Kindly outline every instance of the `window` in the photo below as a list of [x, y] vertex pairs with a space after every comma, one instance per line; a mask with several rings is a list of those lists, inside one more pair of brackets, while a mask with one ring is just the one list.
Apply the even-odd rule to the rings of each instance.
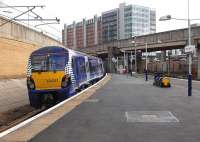
[[31, 57], [32, 63], [32, 70], [35, 71], [55, 71], [64, 70], [66, 63], [66, 56], [64, 55], [58, 55], [51, 54], [47, 55], [35, 55]]
[[85, 62], [84, 58], [80, 57], [79, 60], [79, 67], [80, 73], [86, 73], [86, 69]]
[[32, 56], [31, 63], [32, 61], [32, 71], [46, 71], [47, 69], [47, 56], [43, 55], [34, 55], [36, 56]]

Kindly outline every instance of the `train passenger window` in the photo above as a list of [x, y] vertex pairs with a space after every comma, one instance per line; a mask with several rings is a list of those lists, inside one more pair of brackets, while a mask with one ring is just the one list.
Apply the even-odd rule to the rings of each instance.
[[86, 67], [86, 72], [89, 72], [89, 65], [88, 61], [85, 63]]
[[79, 72], [76, 66], [76, 58], [74, 57], [72, 57], [72, 65], [73, 71], [77, 74], [79, 74]]
[[80, 71], [81, 73], [85, 73], [86, 72], [85, 63], [84, 59], [79, 60], [81, 61], [80, 64]]
[[95, 64], [94, 60], [90, 59], [92, 60], [89, 60], [89, 62], [90, 72], [93, 73], [95, 72]]
[[72, 68], [74, 68], [74, 59], [72, 57]]

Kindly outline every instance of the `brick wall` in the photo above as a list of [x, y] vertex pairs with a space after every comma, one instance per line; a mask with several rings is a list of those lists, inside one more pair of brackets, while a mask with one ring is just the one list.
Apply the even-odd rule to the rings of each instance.
[[[0, 27], [0, 79], [3, 78], [10, 78], [22, 76], [25, 76], [26, 72], [26, 67], [30, 53], [36, 49], [44, 46], [53, 45], [61, 45], [61, 42], [58, 41], [40, 32], [36, 31], [18, 23], [14, 22], [8, 22], [8, 23]], [[5, 22], [8, 20], [0, 16], [0, 24]]]

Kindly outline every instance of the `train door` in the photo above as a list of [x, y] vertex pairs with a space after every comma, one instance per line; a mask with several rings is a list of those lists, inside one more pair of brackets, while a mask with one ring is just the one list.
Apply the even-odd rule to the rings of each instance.
[[90, 77], [89, 63], [88, 58], [89, 57], [85, 56], [85, 65], [86, 71], [87, 81], [89, 81]]
[[84, 68], [83, 70], [84, 66], [84, 58], [80, 57], [78, 57], [77, 60], [77, 68], [78, 72], [79, 84], [81, 84], [84, 80], [84, 74], [83, 76], [84, 72]]
[[101, 74], [101, 62], [99, 58], [98, 61], [98, 78]]
[[88, 63], [89, 63], [90, 75], [90, 79], [93, 79], [94, 77], [94, 70], [92, 62], [92, 59], [89, 58]]
[[74, 74], [75, 80], [75, 88], [79, 86], [79, 80], [78, 71], [77, 64], [77, 60], [75, 56], [73, 56], [72, 59], [72, 69]]
[[80, 59], [81, 63], [80, 61], [80, 67], [81, 77], [81, 81], [84, 82], [87, 80], [86, 70], [85, 65], [85, 60], [84, 56], [81, 56]]
[[104, 67], [102, 59], [101, 62], [100, 66], [101, 70], [101, 75], [104, 75]]

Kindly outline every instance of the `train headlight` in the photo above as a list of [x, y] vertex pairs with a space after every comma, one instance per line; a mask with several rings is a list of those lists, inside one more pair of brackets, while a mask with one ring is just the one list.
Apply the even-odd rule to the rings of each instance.
[[70, 83], [70, 79], [69, 76], [64, 76], [62, 79], [61, 86], [62, 88], [66, 88], [69, 84]]
[[33, 79], [31, 78], [27, 78], [27, 85], [29, 89], [35, 89], [35, 85]]

